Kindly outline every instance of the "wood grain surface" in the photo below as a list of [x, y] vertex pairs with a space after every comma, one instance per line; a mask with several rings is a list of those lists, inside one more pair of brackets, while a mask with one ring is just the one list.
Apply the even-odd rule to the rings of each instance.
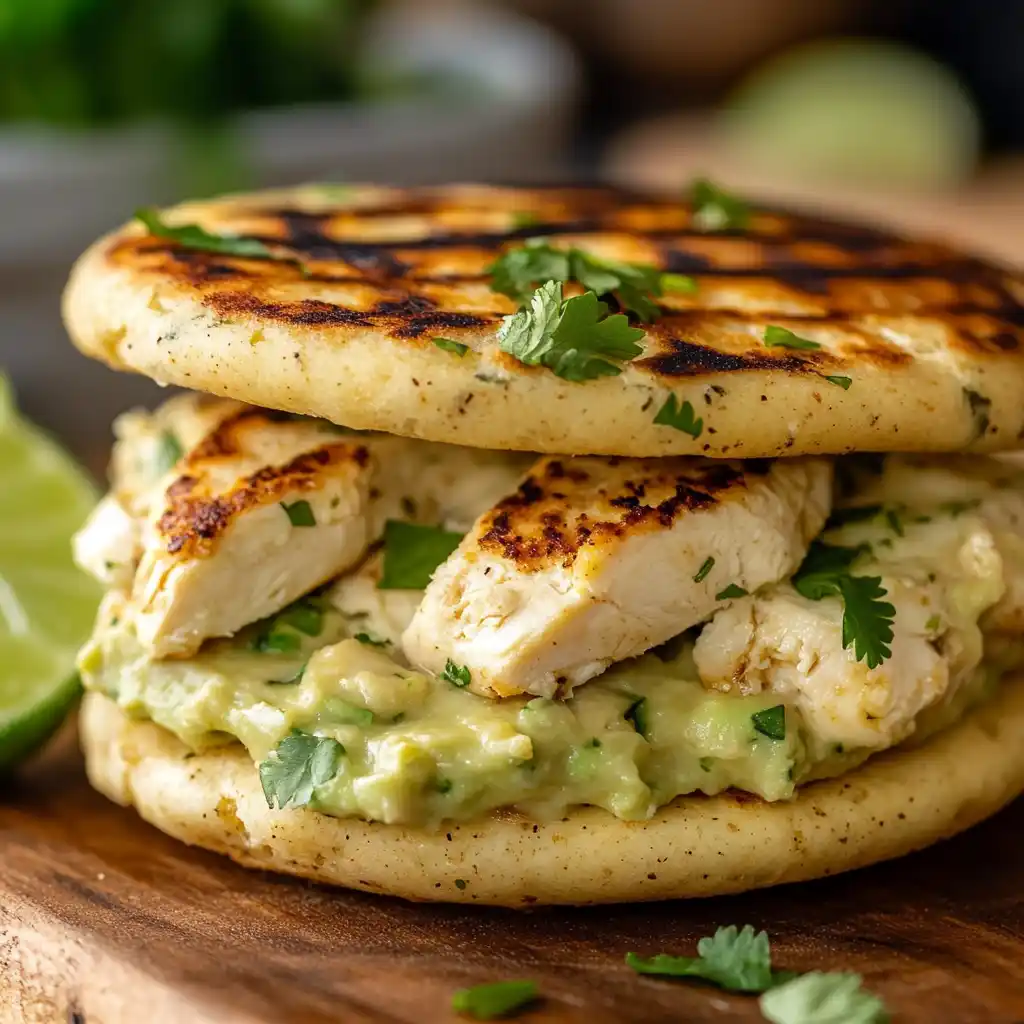
[[38, 764], [4, 785], [0, 812], [0, 1023], [35, 1024], [318, 1024], [322, 1022], [429, 1022], [454, 1020], [448, 1008], [453, 989], [490, 980], [527, 976], [539, 981], [546, 999], [522, 1019], [530, 1024], [561, 1022], [759, 1021], [757, 1002], [704, 987], [635, 977], [622, 963], [625, 951], [692, 953], [698, 938], [722, 924], [749, 922], [770, 931], [778, 967], [858, 970], [894, 1011], [894, 1022], [1014, 1023], [1024, 1021], [1024, 800], [973, 832], [909, 859], [822, 882], [723, 899], [611, 908], [523, 912], [421, 905], [327, 889], [237, 868], [224, 859], [179, 845], [89, 790], [71, 736], [66, 734]]

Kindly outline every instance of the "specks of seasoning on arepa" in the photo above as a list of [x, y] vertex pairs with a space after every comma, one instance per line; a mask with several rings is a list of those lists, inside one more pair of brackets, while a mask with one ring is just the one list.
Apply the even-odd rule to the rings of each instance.
[[975, 439], [982, 437], [989, 429], [991, 422], [991, 399], [974, 389], [964, 387], [963, 393], [974, 422], [974, 435]]

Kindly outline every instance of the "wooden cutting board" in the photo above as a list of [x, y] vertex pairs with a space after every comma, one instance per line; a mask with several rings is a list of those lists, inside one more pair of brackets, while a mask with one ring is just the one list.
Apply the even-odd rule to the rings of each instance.
[[770, 930], [778, 967], [858, 970], [894, 1011], [894, 1022], [1024, 1023], [1024, 800], [969, 834], [899, 862], [816, 883], [725, 899], [605, 908], [512, 911], [421, 905], [328, 889], [237, 868], [225, 859], [181, 846], [89, 790], [70, 734], [19, 780], [4, 783], [0, 800], [0, 1023], [5, 1024], [318, 1024], [324, 1022], [429, 1022], [454, 1020], [447, 1007], [454, 988], [490, 980], [525, 976], [539, 981], [546, 998], [525, 1022], [708, 1022], [760, 1020], [756, 1002], [705, 987], [637, 978], [622, 964], [625, 951], [691, 953], [698, 938], [723, 924], [748, 922]]

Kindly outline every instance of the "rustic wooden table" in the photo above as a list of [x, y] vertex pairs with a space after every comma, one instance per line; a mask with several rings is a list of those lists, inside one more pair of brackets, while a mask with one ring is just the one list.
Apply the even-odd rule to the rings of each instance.
[[422, 905], [328, 889], [237, 868], [225, 859], [179, 845], [89, 790], [71, 736], [65, 736], [43, 761], [4, 787], [0, 818], [0, 1019], [5, 1024], [317, 1024], [321, 1022], [429, 1022], [454, 1020], [448, 1008], [453, 989], [489, 980], [524, 976], [538, 980], [546, 998], [525, 1022], [756, 1021], [757, 1002], [704, 987], [638, 978], [622, 964], [625, 951], [692, 951], [697, 939], [722, 924], [749, 922], [770, 931], [779, 967], [859, 970], [893, 1010], [895, 1023], [1008, 1024], [1024, 1021], [1024, 871], [1019, 852], [1024, 832], [1024, 800], [973, 832], [913, 857], [831, 880], [737, 897], [670, 904], [520, 912]]

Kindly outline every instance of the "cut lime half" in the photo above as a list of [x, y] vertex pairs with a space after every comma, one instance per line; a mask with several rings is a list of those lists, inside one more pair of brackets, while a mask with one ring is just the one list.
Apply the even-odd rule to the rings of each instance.
[[42, 744], [61, 723], [76, 698], [79, 687], [74, 667], [77, 649], [89, 634], [100, 595], [99, 586], [75, 567], [71, 554], [71, 539], [95, 503], [96, 493], [88, 477], [56, 443], [16, 415], [6, 381], [0, 376], [0, 771], [10, 767]]

